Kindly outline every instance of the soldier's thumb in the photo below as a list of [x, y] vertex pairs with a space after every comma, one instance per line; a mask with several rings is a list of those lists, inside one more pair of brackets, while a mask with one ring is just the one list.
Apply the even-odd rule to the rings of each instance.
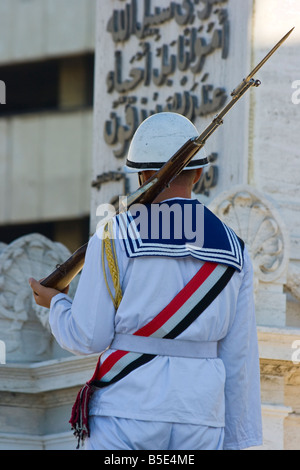
[[38, 294], [42, 286], [41, 287], [40, 283], [33, 278], [30, 278], [29, 280], [29, 284], [33, 291]]

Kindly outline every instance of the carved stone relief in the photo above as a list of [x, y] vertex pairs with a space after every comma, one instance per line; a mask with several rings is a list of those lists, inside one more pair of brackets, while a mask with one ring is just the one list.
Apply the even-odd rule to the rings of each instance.
[[[0, 249], [0, 339], [6, 343], [7, 361], [36, 361], [48, 359], [51, 355], [50, 346], [52, 340], [48, 322], [49, 310], [35, 304], [28, 281], [29, 277], [40, 279], [51, 273], [57, 265], [65, 261], [70, 255], [68, 249], [59, 243], [55, 243], [40, 234], [32, 234], [21, 237], [8, 245], [1, 244]], [[70, 288], [70, 295], [72, 296], [76, 287], [76, 280]]]
[[[211, 83], [206, 63], [211, 55], [217, 54], [222, 60], [228, 59], [229, 51], [230, 21], [228, 7], [228, 0], [202, 0], [201, 5], [198, 0], [183, 1], [182, 4], [171, 1], [166, 9], [155, 5], [155, 1], [149, 0], [143, 5], [136, 0], [132, 0], [119, 8], [114, 8], [106, 24], [106, 31], [110, 36], [110, 47], [114, 57], [113, 66], [106, 74], [106, 91], [111, 97], [111, 111], [104, 125], [104, 138], [107, 145], [114, 146], [113, 154], [118, 159], [125, 157], [129, 143], [138, 125], [147, 117], [155, 112], [168, 111], [178, 112], [193, 121], [198, 117], [214, 113], [221, 109], [227, 98], [226, 90]], [[164, 99], [161, 95], [163, 90], [171, 90]], [[108, 61], [104, 64], [107, 68]]]
[[287, 277], [286, 287], [296, 299], [300, 301], [300, 268], [298, 264], [291, 262], [290, 261]]
[[217, 216], [234, 230], [245, 242], [252, 260], [254, 273], [254, 289], [257, 319], [257, 323], [262, 325], [285, 326], [286, 322], [286, 296], [283, 291], [286, 280], [289, 258], [289, 238], [285, 225], [276, 209], [268, 198], [255, 189], [247, 185], [239, 185], [223, 193], [213, 200], [209, 207]]
[[244, 240], [246, 244], [253, 262], [254, 270], [258, 280], [266, 283], [276, 281], [286, 272], [289, 256], [289, 240], [286, 228], [277, 211], [272, 205], [269, 200], [252, 187], [245, 185], [240, 185], [227, 192], [224, 192], [214, 199], [210, 205], [210, 209], [228, 225]]

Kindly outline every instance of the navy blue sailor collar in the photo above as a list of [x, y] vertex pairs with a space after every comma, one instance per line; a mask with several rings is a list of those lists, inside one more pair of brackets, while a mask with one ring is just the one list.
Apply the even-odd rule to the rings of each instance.
[[162, 203], [130, 206], [130, 210], [117, 216], [117, 236], [121, 239], [128, 258], [133, 258], [145, 256], [160, 256], [180, 258], [191, 256], [196, 259], [228, 265], [241, 272], [243, 265], [243, 255], [244, 243], [231, 228], [226, 225], [205, 206], [196, 199], [173, 198], [162, 201]]

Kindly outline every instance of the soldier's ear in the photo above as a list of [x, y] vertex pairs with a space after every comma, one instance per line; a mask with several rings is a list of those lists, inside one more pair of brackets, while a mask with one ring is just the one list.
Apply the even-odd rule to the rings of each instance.
[[196, 184], [199, 180], [201, 176], [203, 169], [201, 168], [195, 170], [195, 175], [194, 179], [193, 184]]

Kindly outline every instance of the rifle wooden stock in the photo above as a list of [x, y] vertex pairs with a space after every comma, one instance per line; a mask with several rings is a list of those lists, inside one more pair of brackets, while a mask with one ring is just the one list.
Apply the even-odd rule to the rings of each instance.
[[87, 246], [88, 244], [86, 243], [75, 251], [64, 263], [56, 267], [56, 269], [47, 277], [39, 283], [45, 287], [50, 287], [62, 291], [67, 287], [74, 278], [81, 270], [83, 268]]
[[[290, 35], [294, 28], [292, 28], [271, 50], [264, 58], [237, 87], [233, 91], [231, 95], [232, 99], [221, 111], [198, 137], [188, 140], [161, 168], [135, 192], [127, 198], [127, 203], [125, 208], [119, 208], [119, 212], [127, 208], [136, 203], [152, 203], [156, 198], [172, 181], [185, 167], [196, 154], [204, 145], [206, 141], [212, 134], [223, 122], [223, 118], [241, 97], [253, 86], [257, 86], [260, 84], [259, 80], [254, 80], [253, 76]], [[87, 244], [81, 247], [65, 262], [56, 268], [56, 270], [41, 282], [42, 286], [55, 288], [62, 291], [82, 269], [84, 263]]]

